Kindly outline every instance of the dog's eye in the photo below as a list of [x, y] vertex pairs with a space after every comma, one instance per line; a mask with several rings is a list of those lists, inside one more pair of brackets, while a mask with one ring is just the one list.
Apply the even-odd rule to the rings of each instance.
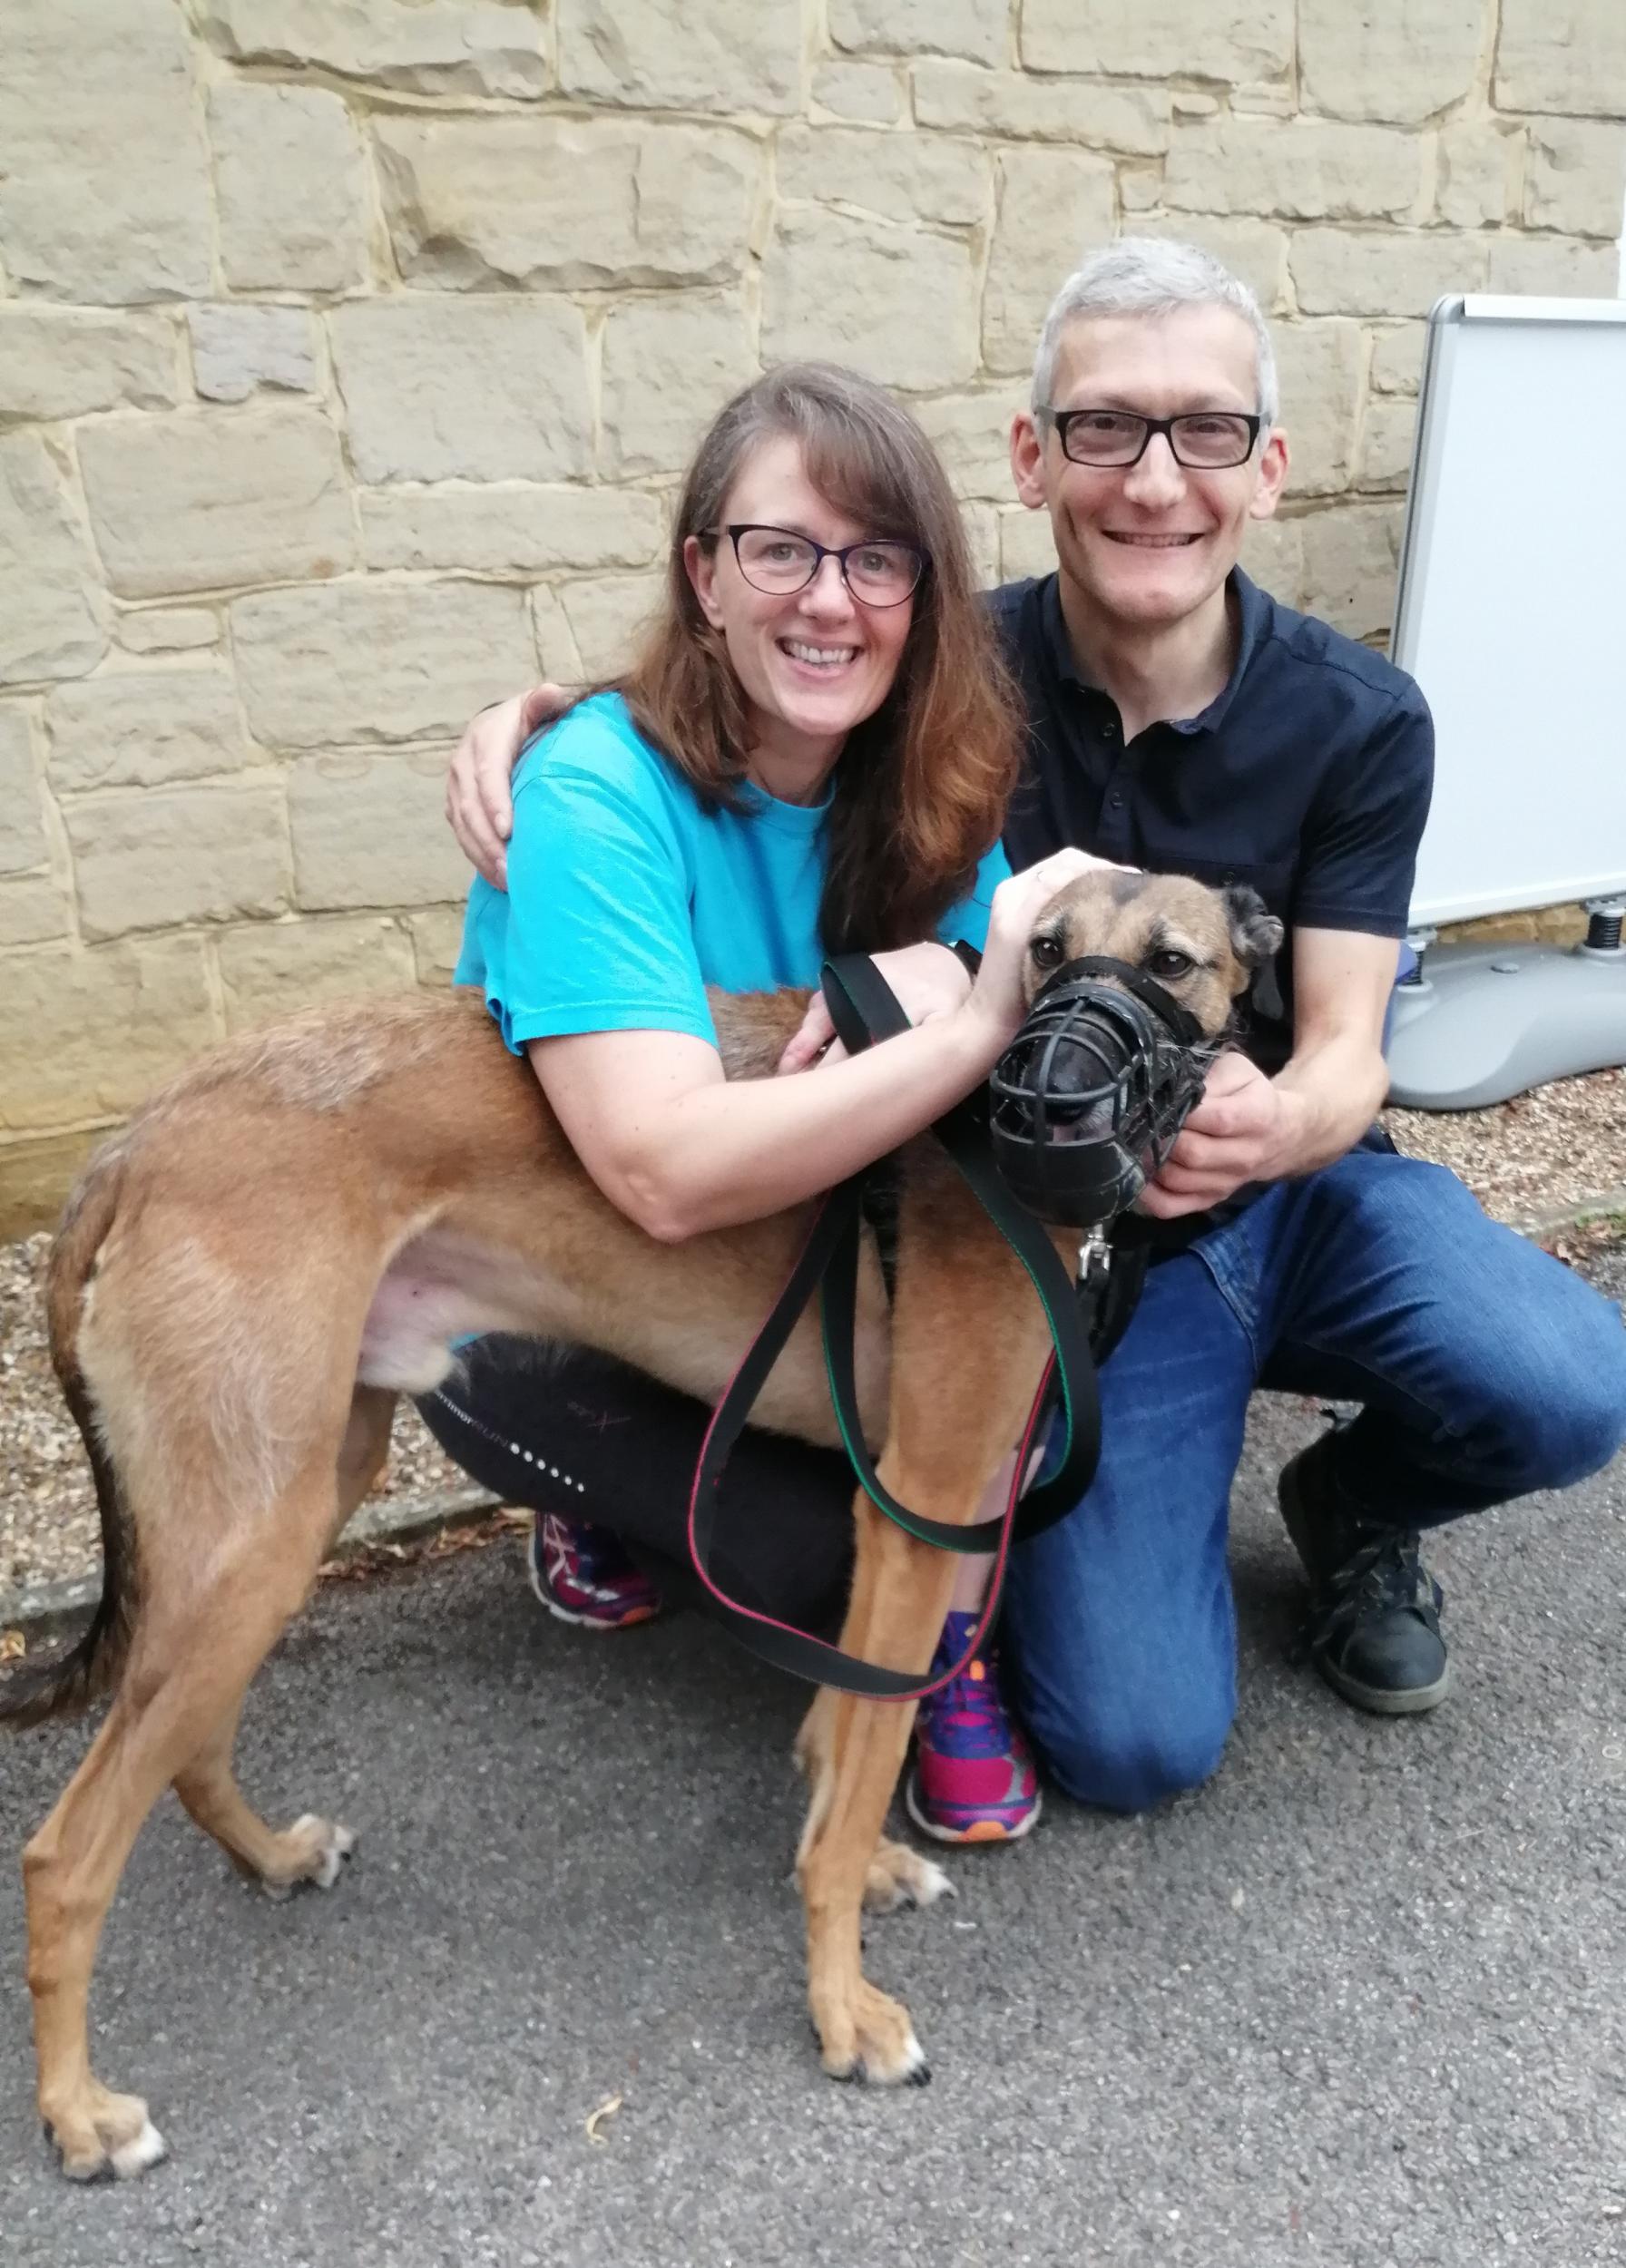
[[1192, 956], [1182, 952], [1171, 949], [1153, 953], [1148, 963], [1149, 971], [1158, 981], [1168, 982], [1177, 980], [1190, 973], [1195, 965]]
[[1053, 969], [1061, 965], [1063, 958], [1063, 947], [1059, 940], [1051, 935], [1043, 934], [1033, 939], [1030, 947], [1031, 956], [1036, 965], [1043, 969]]

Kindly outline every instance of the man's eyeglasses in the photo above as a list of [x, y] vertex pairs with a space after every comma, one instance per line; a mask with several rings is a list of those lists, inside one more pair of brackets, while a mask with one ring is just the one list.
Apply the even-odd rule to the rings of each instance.
[[840, 548], [825, 546], [796, 532], [757, 523], [732, 523], [720, 530], [705, 531], [714, 541], [720, 533], [730, 537], [742, 576], [752, 587], [770, 595], [791, 595], [814, 581], [826, 557], [836, 558], [849, 592], [864, 604], [877, 608], [898, 604], [909, 598], [921, 582], [927, 562], [924, 554], [910, 545], [888, 539], [868, 540]]
[[1109, 407], [1044, 411], [1059, 435], [1063, 454], [1073, 462], [1098, 468], [1125, 469], [1139, 462], [1154, 435], [1165, 435], [1176, 463], [1188, 469], [1218, 470], [1241, 465], [1251, 455], [1264, 424], [1260, 415], [1222, 411], [1193, 412], [1161, 420]]

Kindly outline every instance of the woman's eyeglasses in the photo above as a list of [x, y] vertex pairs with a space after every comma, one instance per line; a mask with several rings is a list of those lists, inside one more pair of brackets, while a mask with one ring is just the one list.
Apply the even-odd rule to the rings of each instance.
[[742, 576], [753, 588], [771, 595], [790, 595], [813, 582], [826, 557], [836, 558], [848, 591], [863, 604], [879, 608], [903, 603], [918, 587], [927, 564], [924, 554], [909, 544], [885, 539], [869, 540], [841, 547], [828, 547], [795, 532], [757, 523], [732, 523], [721, 530], [705, 531], [713, 538], [725, 533], [731, 543]]

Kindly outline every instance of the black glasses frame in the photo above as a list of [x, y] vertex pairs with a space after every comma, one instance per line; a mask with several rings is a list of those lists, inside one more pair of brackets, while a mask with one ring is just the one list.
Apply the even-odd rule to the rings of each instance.
[[[894, 538], [868, 538], [844, 547], [827, 547], [799, 532], [768, 523], [730, 523], [724, 527], [702, 532], [715, 541], [720, 533], [730, 538], [741, 575], [753, 589], [763, 591], [765, 595], [788, 596], [807, 588], [817, 579], [826, 557], [837, 558], [845, 587], [858, 604], [881, 611], [906, 601], [918, 589], [929, 567], [929, 559], [913, 545]], [[749, 533], [770, 533], [809, 546], [815, 554], [811, 569], [802, 582], [785, 590], [770, 590], [752, 581], [740, 554], [740, 538]], [[851, 553], [883, 544], [906, 554], [916, 562], [916, 576], [908, 589], [896, 600], [878, 601], [854, 588], [847, 563]]]
[[[1175, 462], [1185, 469], [1208, 471], [1235, 468], [1248, 462], [1256, 448], [1264, 423], [1261, 414], [1239, 412], [1229, 409], [1184, 413], [1167, 418], [1153, 418], [1099, 405], [1095, 406], [1045, 412], [1057, 432], [1063, 454], [1071, 461], [1099, 470], [1124, 470], [1140, 462], [1154, 435], [1165, 435]], [[1141, 444], [1132, 455], [1106, 461], [1074, 456], [1068, 446], [1068, 429], [1077, 418], [1111, 414], [1141, 427]], [[1194, 460], [1181, 454], [1177, 430], [1192, 418], [1230, 417], [1248, 428], [1248, 445], [1241, 455], [1221, 462]]]

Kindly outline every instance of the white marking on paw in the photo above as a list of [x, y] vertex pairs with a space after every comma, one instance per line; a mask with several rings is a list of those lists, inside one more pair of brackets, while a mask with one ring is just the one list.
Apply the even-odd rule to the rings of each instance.
[[295, 1823], [290, 1832], [296, 1834], [318, 1829], [322, 1830], [322, 1839], [318, 1847], [316, 1871], [307, 1876], [319, 1890], [330, 1890], [338, 1881], [345, 1860], [354, 1849], [356, 1838], [352, 1831], [338, 1823], [330, 1824], [311, 1814], [306, 1814]]
[[121, 2179], [134, 2177], [162, 2161], [168, 2155], [167, 2146], [162, 2135], [151, 2121], [147, 2119], [138, 2137], [110, 2153], [111, 2162], [115, 2175]]

